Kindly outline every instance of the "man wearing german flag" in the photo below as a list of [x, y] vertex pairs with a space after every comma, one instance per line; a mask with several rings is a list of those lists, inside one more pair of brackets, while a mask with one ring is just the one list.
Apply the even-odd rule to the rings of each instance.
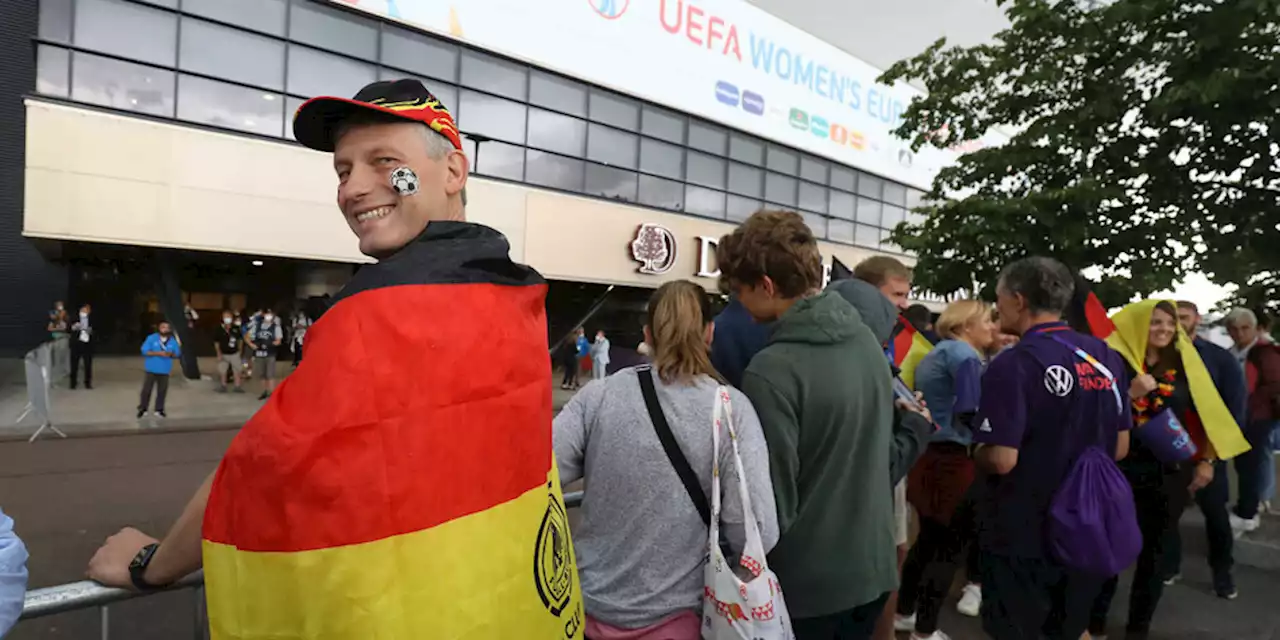
[[[469, 167], [450, 113], [416, 80], [370, 84], [350, 100], [323, 96], [304, 103], [294, 118], [295, 138], [309, 148], [332, 153], [338, 181], [338, 205], [364, 253], [379, 261], [361, 269], [307, 334], [307, 358], [238, 434], [215, 473], [205, 482], [162, 543], [128, 527], [109, 539], [90, 562], [89, 576], [105, 584], [142, 589], [161, 587], [203, 566], [213, 640], [325, 640], [451, 638], [581, 638], [584, 621], [576, 568], [551, 441], [551, 380], [546, 358], [545, 283], [534, 270], [509, 260], [507, 239], [493, 229], [465, 222], [465, 190]], [[478, 369], [464, 365], [479, 358], [495, 365]]]

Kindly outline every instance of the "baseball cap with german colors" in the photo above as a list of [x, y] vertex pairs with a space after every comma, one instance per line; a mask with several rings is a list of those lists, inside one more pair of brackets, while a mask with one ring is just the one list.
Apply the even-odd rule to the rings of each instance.
[[335, 147], [335, 134], [341, 123], [354, 115], [363, 114], [381, 114], [391, 121], [400, 120], [422, 123], [446, 138], [457, 149], [462, 150], [460, 135], [453, 118], [448, 109], [416, 79], [374, 82], [363, 88], [350, 99], [326, 96], [312, 98], [301, 105], [295, 114], [293, 124], [295, 139], [306, 147], [331, 153]]

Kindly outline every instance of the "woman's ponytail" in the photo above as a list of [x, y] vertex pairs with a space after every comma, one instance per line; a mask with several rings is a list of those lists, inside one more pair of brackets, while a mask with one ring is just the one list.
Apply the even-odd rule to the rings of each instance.
[[690, 381], [697, 376], [704, 374], [724, 382], [711, 363], [709, 350], [705, 337], [706, 327], [711, 322], [709, 301], [703, 288], [688, 280], [679, 280], [664, 284], [651, 296], [648, 307], [648, 324], [653, 355], [653, 365], [664, 382]]

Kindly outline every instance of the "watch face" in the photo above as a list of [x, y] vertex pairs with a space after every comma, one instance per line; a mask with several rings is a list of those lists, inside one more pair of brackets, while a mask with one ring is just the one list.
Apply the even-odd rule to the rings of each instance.
[[152, 543], [142, 548], [135, 556], [130, 564], [130, 568], [144, 568], [149, 562], [151, 556], [155, 551], [159, 544]]

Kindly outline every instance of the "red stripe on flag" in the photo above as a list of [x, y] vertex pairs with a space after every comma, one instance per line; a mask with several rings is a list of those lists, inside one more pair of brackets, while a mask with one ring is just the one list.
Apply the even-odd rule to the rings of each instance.
[[1105, 309], [1095, 294], [1091, 292], [1088, 296], [1085, 303], [1085, 315], [1094, 336], [1101, 339], [1106, 339], [1109, 335], [1115, 331], [1115, 325], [1110, 319]]
[[546, 355], [545, 286], [508, 287], [489, 284], [407, 285], [370, 290], [340, 301], [307, 332], [307, 358], [234, 440], [218, 470], [204, 521], [204, 539], [253, 551], [301, 551], [367, 542], [423, 529], [506, 502], [547, 481], [551, 460], [551, 397], [549, 364]]
[[900, 368], [912, 347], [916, 330], [912, 324], [902, 316], [898, 316], [898, 323], [899, 329], [895, 334], [893, 338], [893, 344], [894, 366]]

